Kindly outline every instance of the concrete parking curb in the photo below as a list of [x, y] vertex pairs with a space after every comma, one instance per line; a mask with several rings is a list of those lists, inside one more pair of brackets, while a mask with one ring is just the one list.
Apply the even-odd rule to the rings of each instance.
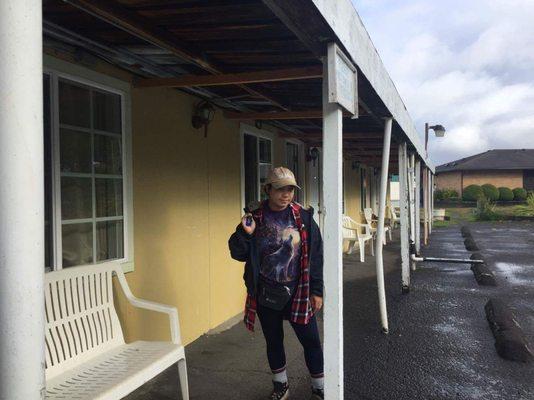
[[486, 317], [495, 338], [495, 347], [500, 357], [512, 361], [529, 362], [533, 360], [534, 356], [524, 333], [513, 312], [509, 306], [499, 299], [492, 298], [486, 303], [485, 307]]
[[[488, 267], [485, 262], [482, 264], [471, 264], [471, 269], [473, 272], [476, 280], [479, 285], [486, 286], [497, 286], [497, 282], [493, 273]], [[475, 260], [481, 260], [485, 261], [485, 260], [481, 253], [475, 252], [470, 257], [470, 259]]]
[[464, 240], [464, 244], [467, 250], [470, 251], [478, 251], [480, 250], [476, 243], [472, 237], [468, 237]]

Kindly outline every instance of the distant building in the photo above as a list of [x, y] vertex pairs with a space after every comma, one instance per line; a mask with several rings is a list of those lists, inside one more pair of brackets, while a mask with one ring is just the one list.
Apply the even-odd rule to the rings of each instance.
[[497, 187], [507, 187], [512, 189], [522, 187], [528, 190], [534, 190], [534, 149], [496, 149], [454, 161], [438, 166], [436, 170], [436, 183], [437, 189], [454, 189], [461, 195], [464, 188], [472, 184], [482, 185], [487, 183], [495, 185]]

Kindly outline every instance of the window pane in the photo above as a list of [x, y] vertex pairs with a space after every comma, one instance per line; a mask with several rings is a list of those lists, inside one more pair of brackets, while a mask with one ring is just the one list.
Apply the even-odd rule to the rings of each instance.
[[263, 190], [263, 187], [265, 183], [270, 170], [271, 170], [272, 166], [269, 164], [261, 164], [260, 167], [260, 188], [262, 189], [260, 195], [261, 193], [261, 199], [265, 199], [268, 197], [267, 196]]
[[92, 223], [82, 223], [80, 224], [70, 224], [62, 226], [62, 238], [63, 260], [63, 267], [67, 267], [91, 263], [93, 262], [93, 234]]
[[60, 123], [72, 125], [81, 127], [90, 128], [90, 93], [88, 89], [77, 86], [60, 79], [59, 84], [59, 115]]
[[63, 220], [86, 218], [92, 218], [92, 189], [91, 178], [85, 178], [61, 177], [61, 195], [62, 217]]
[[52, 268], [53, 266], [53, 231], [52, 194], [52, 171], [51, 130], [51, 113], [50, 90], [50, 76], [45, 74], [43, 77], [43, 119], [44, 127], [43, 131], [44, 135], [44, 187], [45, 197], [44, 201], [45, 207], [45, 219], [44, 223], [45, 227], [45, 267]]
[[95, 157], [94, 155], [95, 165], [95, 173], [100, 174], [107, 174], [122, 175], [122, 156], [121, 139], [104, 135], [95, 134], [94, 139]]
[[68, 172], [91, 173], [91, 136], [89, 133], [76, 131], [67, 129], [60, 129], [60, 137], [61, 171], [64, 172]]
[[104, 178], [102, 179], [98, 178], [95, 180], [96, 198], [96, 216], [99, 217], [118, 216], [122, 216], [123, 212], [122, 179], [108, 179]]
[[249, 135], [244, 135], [244, 164], [245, 186], [245, 204], [247, 205], [251, 202], [257, 200], [258, 192], [257, 162], [257, 137]]
[[123, 231], [123, 221], [106, 221], [97, 223], [97, 261], [102, 261], [106, 260], [122, 258], [124, 257]]
[[93, 91], [93, 108], [94, 112], [93, 119], [94, 128], [99, 130], [117, 133], [121, 133], [121, 98], [118, 94], [105, 93], [97, 91]]
[[259, 142], [259, 147], [260, 157], [259, 155], [260, 162], [265, 163], [271, 163], [271, 141], [267, 139], [261, 139], [260, 137]]

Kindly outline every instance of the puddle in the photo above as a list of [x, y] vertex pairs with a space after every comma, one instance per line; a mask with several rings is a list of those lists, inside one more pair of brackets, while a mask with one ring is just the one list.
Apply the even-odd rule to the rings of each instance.
[[508, 282], [515, 285], [531, 285], [534, 281], [533, 279], [526, 276], [527, 272], [526, 270], [534, 267], [528, 265], [524, 265], [516, 264], [501, 262], [497, 262], [495, 265], [498, 270], [502, 273]]

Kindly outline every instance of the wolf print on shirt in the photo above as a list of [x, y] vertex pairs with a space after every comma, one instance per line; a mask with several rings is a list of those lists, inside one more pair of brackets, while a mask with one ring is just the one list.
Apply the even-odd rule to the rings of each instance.
[[293, 282], [297, 280], [300, 268], [300, 234], [296, 225], [291, 215], [291, 211], [288, 207], [286, 210], [275, 212], [269, 209], [264, 212], [263, 219], [263, 224], [259, 227], [257, 235], [261, 262], [261, 274], [267, 279], [281, 283]]

